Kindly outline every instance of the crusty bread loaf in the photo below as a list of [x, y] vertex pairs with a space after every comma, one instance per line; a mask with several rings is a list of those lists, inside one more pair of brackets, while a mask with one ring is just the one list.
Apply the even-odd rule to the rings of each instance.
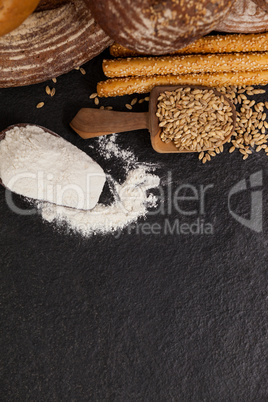
[[265, 11], [268, 12], [268, 0], [253, 0], [255, 3]]
[[224, 19], [217, 25], [216, 29], [217, 31], [237, 33], [255, 33], [268, 31], [268, 12], [265, 12], [263, 9], [256, 5], [253, 0], [236, 0], [236, 1], [227, 14]]
[[120, 44], [132, 50], [147, 54], [157, 55], [166, 54], [183, 47], [198, 38], [212, 31], [224, 16], [231, 6], [234, 0], [219, 0], [215, 1], [207, 0], [194, 0], [190, 1], [180, 0], [157, 0], [85, 0], [91, 10], [94, 17], [106, 33]]
[[68, 2], [70, 0], [41, 0], [38, 6], [35, 11], [41, 11], [54, 9]]
[[34, 10], [37, 7], [39, 0], [0, 0], [0, 36], [2, 36], [13, 30], [19, 26]]
[[40, 82], [67, 72], [89, 60], [101, 52], [113, 42], [102, 30], [92, 17], [90, 12], [83, 0], [76, 0], [66, 4], [59, 8], [53, 10], [34, 13], [18, 28], [12, 32], [0, 38], [0, 87], [22, 86]]

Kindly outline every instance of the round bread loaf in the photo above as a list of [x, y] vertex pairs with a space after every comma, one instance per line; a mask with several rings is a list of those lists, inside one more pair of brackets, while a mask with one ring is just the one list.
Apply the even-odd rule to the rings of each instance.
[[264, 10], [268, 12], [268, 0], [253, 0], [256, 4]]
[[68, 0], [41, 0], [37, 8], [36, 7], [36, 11], [41, 11], [54, 9], [68, 2]]
[[142, 0], [85, 0], [93, 15], [102, 28], [109, 36], [120, 44], [132, 50], [142, 53], [156, 55], [167, 54], [185, 46], [191, 42], [213, 30], [232, 5], [234, 0]]
[[16, 28], [34, 11], [38, 4], [40, 0], [0, 0], [0, 37], [10, 32]]
[[237, 0], [234, 4], [223, 20], [216, 26], [215, 30], [224, 32], [239, 33], [255, 33], [268, 31], [268, 13], [254, 3], [253, 0]]
[[113, 42], [104, 32], [95, 21], [83, 0], [74, 0], [56, 9], [42, 12], [34, 13], [19, 27], [10, 33], [0, 38], [0, 87], [10, 87], [27, 85], [41, 82], [60, 75], [78, 67], [100, 53]]

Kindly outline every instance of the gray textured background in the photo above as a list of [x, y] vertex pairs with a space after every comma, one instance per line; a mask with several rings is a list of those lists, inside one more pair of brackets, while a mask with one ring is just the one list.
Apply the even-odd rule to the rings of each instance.
[[[206, 215], [201, 218], [213, 225], [214, 235], [149, 235], [124, 232], [118, 239], [112, 235], [98, 235], [89, 239], [57, 230], [51, 225], [42, 221], [40, 216], [17, 216], [6, 205], [4, 188], [0, 189], [0, 240], [3, 354], [2, 359], [3, 401], [160, 401], [268, 401], [267, 368], [268, 333], [267, 236], [267, 157], [261, 152], [242, 162], [242, 155], [225, 153], [203, 166], [194, 155], [158, 155], [151, 149], [149, 135], [145, 130], [121, 135], [119, 140], [123, 148], [130, 147], [141, 162], [155, 162], [163, 185], [167, 189], [168, 174], [172, 175], [173, 193], [180, 184], [191, 184], [196, 186], [214, 184], [205, 199]], [[37, 123], [55, 131], [90, 155], [118, 180], [124, 180], [124, 171], [117, 160], [106, 161], [96, 150], [88, 147], [96, 140], [83, 141], [67, 125], [81, 106], [95, 106], [88, 97], [102, 77], [100, 66], [102, 55], [85, 65], [87, 75], [74, 71], [58, 79], [55, 97], [50, 99], [44, 94], [46, 83], [22, 88], [0, 90], [0, 130], [19, 122]], [[257, 233], [241, 225], [231, 217], [228, 211], [228, 194], [233, 185], [259, 171], [263, 171], [263, 233]], [[250, 191], [238, 195], [233, 199], [232, 208], [238, 213], [248, 218], [250, 210]], [[166, 218], [190, 223], [193, 218], [186, 217], [173, 210], [172, 215], [149, 215], [146, 222], [163, 224]], [[126, 110], [124, 105], [135, 96], [101, 101], [102, 105], [113, 105], [115, 110]], [[34, 106], [43, 99], [47, 100], [45, 108], [37, 110]], [[145, 111], [148, 104], [135, 105], [134, 111]], [[22, 198], [14, 196], [18, 205], [27, 206]], [[194, 202], [187, 207], [196, 208]]]

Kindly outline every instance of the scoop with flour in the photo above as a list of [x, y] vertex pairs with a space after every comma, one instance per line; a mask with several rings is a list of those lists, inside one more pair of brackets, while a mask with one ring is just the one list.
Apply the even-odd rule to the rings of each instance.
[[35, 125], [25, 124], [21, 124], [10, 127], [0, 134], [0, 181], [5, 187], [14, 192], [29, 198], [48, 202], [63, 206], [85, 210], [94, 208], [98, 201], [106, 179], [103, 169], [85, 153], [56, 134], [47, 129]]

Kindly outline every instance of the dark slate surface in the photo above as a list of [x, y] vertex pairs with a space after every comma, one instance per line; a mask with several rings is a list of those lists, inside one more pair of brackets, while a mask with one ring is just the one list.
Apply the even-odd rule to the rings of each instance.
[[[165, 196], [162, 204], [162, 210], [148, 216], [146, 223], [161, 225], [161, 234], [149, 233], [144, 220], [140, 220], [138, 229], [125, 230], [121, 235], [94, 236], [90, 239], [56, 230], [37, 215], [18, 216], [7, 207], [4, 188], [0, 189], [1, 276], [3, 363], [1, 401], [114, 401], [118, 402], [139, 401], [268, 401], [267, 368], [268, 333], [267, 222], [267, 158], [264, 153], [255, 154], [244, 162], [239, 154], [225, 153], [204, 166], [197, 159], [196, 155], [158, 155], [151, 149], [149, 135], [145, 130], [120, 136], [122, 147], [130, 147], [142, 162], [158, 163], [157, 172], [161, 177]], [[37, 123], [53, 130], [88, 153], [119, 180], [124, 180], [124, 171], [116, 160], [106, 161], [93, 149], [87, 146], [96, 140], [83, 141], [67, 125], [81, 106], [94, 106], [87, 96], [94, 91], [97, 80], [102, 79], [101, 56], [85, 65], [87, 75], [74, 71], [58, 79], [55, 98], [50, 99], [44, 94], [46, 83], [22, 88], [0, 90], [0, 130], [19, 122]], [[256, 188], [263, 201], [262, 231], [258, 232], [242, 225], [231, 216], [228, 210], [228, 195], [232, 187], [245, 178], [249, 186], [249, 176], [258, 172], [263, 178], [263, 186]], [[181, 184], [191, 184], [199, 191], [201, 186], [213, 185], [206, 193], [203, 216], [199, 201], [180, 202], [181, 209], [198, 211], [192, 216], [182, 215], [173, 207], [168, 211], [168, 202]], [[213, 226], [213, 234], [165, 233], [163, 229], [167, 218], [171, 227], [178, 219], [180, 225], [198, 221]], [[252, 193], [248, 190], [232, 196], [231, 207], [234, 212], [249, 220]], [[124, 105], [131, 97], [101, 101], [102, 105], [113, 105], [115, 110], [125, 110]], [[45, 108], [36, 110], [35, 104], [46, 99]], [[135, 111], [145, 111], [146, 103], [135, 106]], [[26, 206], [24, 200], [16, 196], [16, 204]]]

